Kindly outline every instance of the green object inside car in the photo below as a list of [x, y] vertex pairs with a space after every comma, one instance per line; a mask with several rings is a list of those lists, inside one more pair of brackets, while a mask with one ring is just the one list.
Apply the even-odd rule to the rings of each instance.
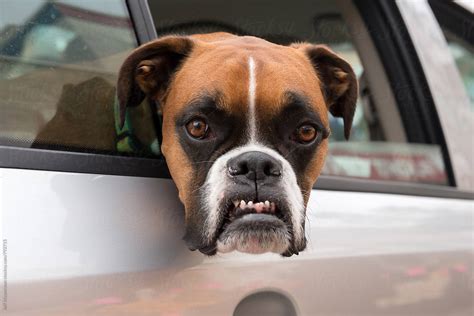
[[115, 95], [114, 102], [114, 117], [115, 121], [116, 141], [116, 150], [121, 153], [131, 154], [143, 156], [160, 156], [161, 153], [159, 143], [157, 137], [150, 145], [143, 144], [139, 139], [134, 133], [129, 109], [127, 107], [125, 114], [125, 120], [123, 125], [121, 128], [120, 115], [120, 106], [119, 101], [117, 95]]

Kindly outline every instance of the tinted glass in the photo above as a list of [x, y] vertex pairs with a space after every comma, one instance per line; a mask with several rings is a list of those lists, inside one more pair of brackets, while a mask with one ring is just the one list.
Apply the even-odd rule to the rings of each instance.
[[[137, 44], [126, 6], [124, 0], [77, 0], [57, 1], [23, 0], [21, 1], [2, 1], [0, 13], [0, 111], [0, 145], [94, 152], [116, 153], [118, 150], [126, 152], [128, 148], [117, 146], [117, 135], [114, 125], [114, 101], [117, 72], [124, 58]], [[154, 132], [150, 116], [150, 110], [147, 104], [133, 110], [132, 117], [143, 122], [135, 132], [150, 144], [153, 142]]]

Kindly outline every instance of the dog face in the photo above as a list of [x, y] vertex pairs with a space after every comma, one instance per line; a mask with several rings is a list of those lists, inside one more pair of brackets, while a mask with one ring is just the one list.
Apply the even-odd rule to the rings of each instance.
[[349, 136], [357, 95], [357, 81], [350, 66], [325, 46], [305, 44], [285, 46], [276, 45], [255, 37], [241, 37], [223, 33], [188, 36], [173, 36], [165, 37], [139, 47], [126, 59], [120, 71], [117, 91], [123, 118], [126, 107], [137, 105], [147, 96], [161, 102], [163, 117], [163, 139], [162, 150], [184, 206], [186, 215], [186, 234], [184, 238], [190, 249], [197, 249], [208, 255], [236, 250], [251, 253], [273, 252], [289, 256], [303, 250], [306, 244], [304, 229], [306, 206], [312, 186], [320, 173], [327, 153], [329, 132], [328, 109], [333, 115], [344, 119], [345, 135]]

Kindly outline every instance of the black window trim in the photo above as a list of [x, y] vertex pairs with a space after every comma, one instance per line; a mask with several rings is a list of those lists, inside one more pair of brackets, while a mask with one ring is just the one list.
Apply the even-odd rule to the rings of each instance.
[[414, 196], [419, 196], [445, 198], [461, 199], [474, 200], [474, 192], [463, 191], [449, 186], [428, 184], [412, 182], [402, 182], [375, 180], [351, 178], [347, 177], [329, 176], [322, 175], [318, 179], [313, 188], [317, 189], [335, 191], [364, 192], [394, 194]]
[[148, 5], [147, 0], [126, 0], [127, 5], [137, 38], [139, 45], [147, 42], [157, 38], [157, 34], [156, 31], [150, 10]]
[[104, 154], [75, 152], [45, 149], [36, 149], [4, 146], [0, 146], [0, 168], [8, 168], [34, 170], [97, 174], [109, 175], [162, 178], [171, 178], [164, 159], [156, 159], [133, 157], [106, 155]]
[[[164, 159], [156, 159], [120, 156], [66, 151], [37, 149], [4, 146], [0, 145], [0, 168], [6, 168], [81, 173], [124, 176], [160, 178], [171, 178]], [[313, 188], [324, 190], [346, 191], [376, 193], [386, 193], [433, 197], [464, 199], [474, 200], [474, 192], [465, 192], [452, 187], [414, 183], [396, 182], [329, 176], [321, 175]], [[146, 0], [126, 0], [127, 5], [139, 45], [156, 38], [156, 32], [150, 11]]]

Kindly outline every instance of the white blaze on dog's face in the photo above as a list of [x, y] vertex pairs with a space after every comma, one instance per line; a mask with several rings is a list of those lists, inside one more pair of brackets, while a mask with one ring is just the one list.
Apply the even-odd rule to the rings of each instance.
[[357, 82], [350, 66], [326, 47], [307, 44], [281, 46], [253, 37], [239, 37], [224, 33], [216, 33], [187, 37], [166, 37], [147, 44], [134, 51], [124, 63], [120, 72], [117, 91], [123, 115], [126, 106], [135, 106], [147, 95], [161, 102], [163, 114], [163, 139], [162, 150], [186, 211], [186, 234], [184, 238], [189, 247], [209, 255], [236, 250], [251, 253], [275, 252], [284, 255], [296, 254], [305, 248], [306, 242], [304, 231], [306, 205], [311, 189], [321, 170], [327, 151], [327, 138], [329, 134], [328, 109], [333, 115], [344, 118], [346, 138], [349, 134], [357, 95]]

